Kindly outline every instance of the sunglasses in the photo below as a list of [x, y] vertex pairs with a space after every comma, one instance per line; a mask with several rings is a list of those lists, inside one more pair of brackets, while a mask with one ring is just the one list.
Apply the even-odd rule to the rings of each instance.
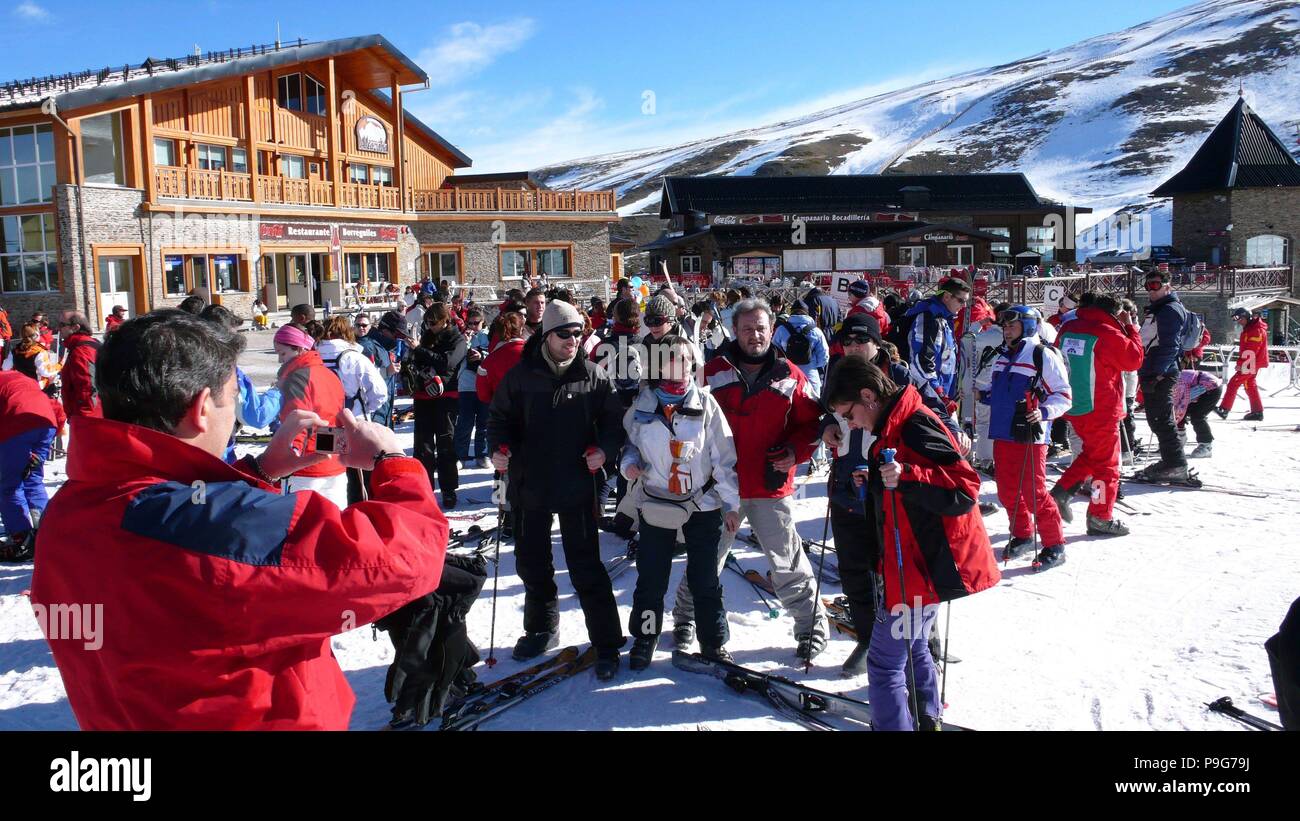
[[869, 335], [852, 333], [841, 336], [841, 344], [848, 345], [864, 345], [873, 340]]
[[672, 321], [666, 317], [654, 317], [652, 318], [645, 318], [645, 324], [649, 327], [660, 327]]
[[581, 332], [580, 330], [558, 330], [551, 332], [558, 338], [566, 341], [580, 336]]

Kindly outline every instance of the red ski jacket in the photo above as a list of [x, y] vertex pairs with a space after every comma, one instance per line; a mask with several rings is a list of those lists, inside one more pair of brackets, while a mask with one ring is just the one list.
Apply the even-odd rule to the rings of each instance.
[[[1239, 339], [1239, 358], [1237, 362], [1237, 372], [1257, 372], [1265, 369], [1268, 365], [1269, 352], [1268, 347], [1268, 332], [1267, 325], [1261, 317], [1254, 317], [1242, 329]], [[1253, 363], [1254, 371], [1248, 371], [1246, 363]]]
[[[330, 636], [372, 622], [437, 588], [440, 579], [449, 528], [418, 460], [386, 458], [373, 471], [371, 498], [342, 510], [311, 490], [284, 496], [251, 476], [247, 459], [232, 465], [159, 431], [105, 419], [79, 418], [72, 421], [74, 441], [68, 465], [69, 480], [50, 503], [41, 522], [31, 601], [56, 635], [46, 635], [80, 728], [93, 730], [346, 729], [355, 698], [331, 651]], [[80, 624], [100, 624], [96, 634], [65, 629], [74, 619], [53, 617], [71, 605], [103, 607], [81, 613]]]
[[[282, 400], [280, 415], [282, 422], [293, 410], [304, 409], [317, 413], [331, 426], [336, 424], [336, 418], [344, 406], [345, 399], [342, 385], [337, 375], [324, 365], [319, 352], [310, 349], [282, 366], [279, 373], [278, 382]], [[336, 476], [345, 472], [345, 466], [333, 456], [326, 460], [299, 471], [297, 475], [307, 477], [321, 477]], [[303, 448], [308, 435], [305, 431], [295, 442], [295, 448]]]
[[[732, 430], [736, 451], [740, 498], [745, 499], [778, 499], [793, 493], [793, 479], [798, 465], [810, 459], [819, 437], [821, 407], [802, 371], [790, 362], [774, 347], [768, 352], [772, 362], [749, 390], [736, 364], [738, 349], [734, 340], [719, 348], [719, 354], [704, 367], [703, 378], [722, 409]], [[767, 450], [777, 445], [789, 446], [795, 454], [796, 466], [789, 471], [782, 486], [774, 491], [767, 489], [765, 482]]]
[[526, 339], [516, 338], [502, 343], [483, 360], [477, 371], [476, 389], [479, 400], [486, 405], [490, 405], [496, 390], [507, 372], [519, 362]]
[[78, 333], [69, 336], [65, 342], [67, 353], [66, 359], [61, 369], [62, 399], [65, 411], [69, 418], [81, 416], [101, 416], [93, 382], [93, 371], [100, 345], [90, 334]]
[[0, 371], [0, 442], [35, 429], [46, 427], [57, 429], [59, 425], [53, 413], [51, 398], [41, 390], [37, 383], [29, 377], [17, 371]]
[[845, 314], [845, 318], [856, 313], [866, 313], [876, 318], [879, 324], [882, 338], [887, 334], [890, 328], [890, 320], [888, 314], [885, 310], [883, 304], [878, 302], [874, 310], [870, 309], [866, 306], [866, 299], [864, 299], [853, 307]]
[[[885, 608], [902, 603], [895, 548], [895, 527], [900, 539], [908, 606], [938, 603], [976, 593], [996, 585], [1001, 578], [978, 505], [980, 479], [973, 468], [961, 457], [951, 433], [925, 405], [916, 389], [909, 384], [883, 409], [870, 450], [868, 479], [881, 528], [881, 572], [885, 587]], [[880, 477], [881, 453], [884, 448], [897, 449], [896, 460], [904, 466], [897, 490], [885, 490]]]
[[1060, 326], [1056, 346], [1068, 364], [1072, 405], [1065, 415], [1073, 419], [1096, 413], [1100, 423], [1114, 423], [1126, 415], [1122, 372], [1139, 370], [1143, 361], [1144, 352], [1139, 329], [1132, 324], [1121, 327], [1117, 319], [1097, 308], [1086, 307], [1078, 309], [1074, 318]]

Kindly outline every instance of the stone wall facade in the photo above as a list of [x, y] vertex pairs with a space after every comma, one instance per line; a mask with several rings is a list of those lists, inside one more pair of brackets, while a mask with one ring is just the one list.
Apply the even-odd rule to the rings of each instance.
[[242, 257], [246, 290], [218, 294], [219, 301], [239, 316], [250, 317], [252, 302], [261, 294], [269, 272], [263, 271], [262, 257], [288, 248], [297, 253], [310, 246], [328, 255], [330, 242], [260, 239], [260, 226], [265, 222], [379, 227], [394, 230], [396, 238], [371, 242], [342, 242], [342, 253], [395, 253], [391, 268], [400, 285], [414, 284], [424, 275], [420, 259], [422, 246], [455, 246], [463, 251], [462, 281], [503, 290], [515, 284], [500, 282], [500, 248], [533, 243], [560, 244], [570, 249], [574, 279], [608, 279], [610, 270], [609, 227], [605, 221], [549, 220], [432, 220], [389, 222], [371, 216], [347, 221], [327, 212], [318, 217], [263, 216], [155, 211], [143, 209], [144, 192], [135, 189], [61, 185], [55, 190], [62, 291], [46, 295], [17, 295], [2, 302], [16, 322], [38, 308], [51, 313], [72, 308], [85, 312], [96, 329], [103, 325], [93, 270], [95, 255], [132, 255], [143, 269], [146, 292], [130, 310], [177, 307], [185, 296], [164, 294], [163, 257], [168, 254], [232, 254]]

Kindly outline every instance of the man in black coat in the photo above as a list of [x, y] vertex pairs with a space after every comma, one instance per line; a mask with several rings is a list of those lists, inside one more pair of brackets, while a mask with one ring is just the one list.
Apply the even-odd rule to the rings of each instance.
[[571, 580], [583, 610], [590, 639], [597, 652], [596, 674], [602, 681], [613, 677], [619, 667], [619, 652], [625, 641], [612, 587], [600, 558], [596, 509], [598, 473], [606, 461], [617, 457], [626, 435], [622, 423], [624, 409], [607, 374], [580, 354], [582, 319], [573, 305], [555, 300], [544, 309], [540, 331], [527, 342], [519, 363], [508, 372], [493, 396], [487, 431], [494, 469], [507, 473], [509, 505], [517, 512], [516, 567], [525, 589], [524, 634], [512, 653], [517, 660], [530, 659], [558, 645], [558, 604], [552, 559], [551, 530], [554, 513], [559, 515], [563, 549]]
[[829, 339], [834, 335], [836, 326], [842, 321], [842, 311], [837, 301], [827, 292], [818, 287], [814, 287], [807, 292], [804, 298], [804, 302], [808, 309], [809, 315], [814, 318], [818, 326]]

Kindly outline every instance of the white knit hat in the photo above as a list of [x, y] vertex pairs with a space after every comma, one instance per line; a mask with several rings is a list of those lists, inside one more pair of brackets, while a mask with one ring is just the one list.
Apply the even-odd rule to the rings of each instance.
[[583, 324], [582, 317], [574, 306], [561, 300], [552, 300], [545, 308], [542, 319], [542, 333], [547, 334], [555, 330], [566, 327], [574, 327], [581, 328]]

